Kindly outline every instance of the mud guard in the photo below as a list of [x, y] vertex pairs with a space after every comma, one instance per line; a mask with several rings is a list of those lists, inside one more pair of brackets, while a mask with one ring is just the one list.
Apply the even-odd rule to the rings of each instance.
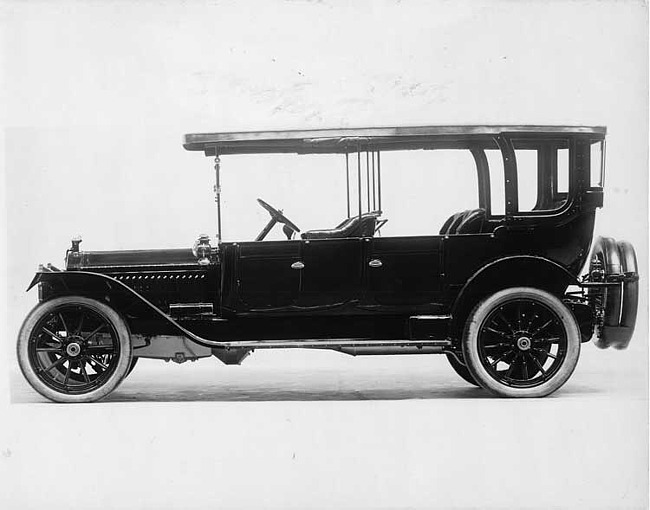
[[520, 255], [497, 259], [482, 267], [467, 281], [458, 294], [452, 307], [452, 331], [462, 331], [466, 317], [477, 302], [484, 297], [504, 288], [512, 286], [527, 286], [543, 288], [556, 295], [561, 295], [568, 286], [578, 284], [578, 279], [564, 267], [558, 263], [540, 256]]
[[38, 271], [26, 291], [28, 291], [39, 283], [46, 283], [56, 290], [52, 297], [68, 294], [87, 295], [106, 301], [119, 312], [126, 307], [134, 304], [155, 317], [160, 318], [175, 328], [180, 334], [205, 347], [216, 348], [230, 347], [229, 342], [222, 342], [203, 338], [193, 333], [182, 326], [171, 317], [141, 295], [123, 283], [105, 274], [82, 271]]

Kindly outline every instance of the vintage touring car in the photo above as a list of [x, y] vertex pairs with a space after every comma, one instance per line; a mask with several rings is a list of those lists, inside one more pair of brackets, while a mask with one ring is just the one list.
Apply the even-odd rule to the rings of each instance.
[[[605, 127], [517, 126], [436, 126], [189, 134], [184, 137], [184, 148], [214, 158], [217, 235], [214, 242], [202, 234], [191, 248], [129, 251], [81, 251], [79, 237], [66, 252], [64, 271], [50, 265], [40, 267], [29, 288], [37, 286], [39, 303], [27, 317], [19, 333], [17, 351], [22, 372], [35, 391], [57, 402], [91, 402], [108, 395], [126, 378], [140, 357], [180, 362], [214, 356], [226, 364], [238, 364], [255, 349], [304, 348], [333, 350], [352, 355], [415, 354], [445, 354], [454, 370], [468, 382], [504, 397], [537, 397], [549, 395], [565, 383], [576, 367], [581, 344], [593, 338], [598, 347], [627, 348], [635, 326], [638, 296], [638, 273], [634, 249], [629, 243], [601, 237], [592, 243], [596, 209], [603, 206]], [[346, 179], [347, 209], [341, 206], [341, 223], [304, 232], [280, 210], [258, 198], [271, 218], [254, 240], [224, 242], [221, 235], [221, 165], [224, 155], [327, 155], [338, 159]], [[429, 226], [424, 235], [386, 235], [383, 228], [391, 213], [382, 209], [382, 165], [393, 153], [463, 153], [470, 160], [476, 193], [473, 209], [443, 211], [446, 221]], [[278, 224], [287, 239], [267, 240], [268, 233]]]

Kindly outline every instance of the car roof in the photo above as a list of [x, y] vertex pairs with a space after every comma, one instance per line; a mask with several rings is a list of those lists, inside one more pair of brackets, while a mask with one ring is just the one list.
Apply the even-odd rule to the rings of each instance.
[[206, 155], [228, 154], [283, 153], [291, 152], [300, 153], [344, 153], [358, 148], [376, 150], [394, 150], [446, 148], [457, 148], [483, 142], [493, 145], [495, 136], [502, 134], [541, 135], [547, 136], [590, 135], [600, 139], [606, 134], [606, 127], [602, 126], [532, 125], [434, 125], [426, 126], [381, 127], [293, 130], [225, 132], [186, 134], [183, 138], [183, 147], [190, 151], [204, 151]]

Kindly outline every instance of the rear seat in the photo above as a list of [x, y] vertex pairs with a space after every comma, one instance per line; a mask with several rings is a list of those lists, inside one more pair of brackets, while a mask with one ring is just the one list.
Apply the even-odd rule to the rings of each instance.
[[470, 234], [481, 233], [485, 219], [485, 210], [481, 208], [476, 209], [466, 210], [453, 215], [445, 222], [440, 230], [440, 235]]

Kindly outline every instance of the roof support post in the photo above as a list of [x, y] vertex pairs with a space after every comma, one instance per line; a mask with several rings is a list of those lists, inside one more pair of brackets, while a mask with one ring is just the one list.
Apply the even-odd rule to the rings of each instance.
[[371, 212], [370, 205], [371, 200], [370, 189], [370, 171], [369, 152], [367, 148], [366, 149], [365, 153], [366, 159], [366, 176], [367, 198], [367, 212]]
[[510, 220], [518, 211], [518, 191], [517, 170], [514, 147], [510, 138], [499, 134], [495, 139], [501, 151], [504, 167], [504, 177], [505, 181], [504, 185], [506, 202], [505, 205], [505, 214], [506, 220]]
[[489, 166], [486, 154], [484, 149], [476, 147], [472, 147], [470, 150], [475, 162], [477, 171], [479, 195], [479, 207], [485, 209], [487, 215], [491, 215], [491, 191]]
[[217, 231], [216, 235], [217, 245], [217, 249], [219, 249], [221, 242], [222, 238], [221, 217], [221, 202], [220, 198], [221, 194], [220, 177], [220, 158], [218, 153], [215, 148], [215, 162], [214, 166], [215, 170], [215, 187], [214, 185], [215, 200], [217, 211]]
[[350, 180], [349, 171], [349, 153], [346, 148], [345, 158], [346, 164], [346, 187], [347, 209], [347, 216], [349, 219], [351, 214], [350, 201], [350, 187], [349, 178]]
[[378, 210], [382, 212], [381, 197], [382, 199], [381, 184], [381, 167], [380, 152], [378, 149], [377, 154], [377, 173], [378, 195]]
[[359, 220], [361, 220], [362, 210], [362, 192], [361, 163], [361, 152], [359, 143], [357, 143], [357, 157], [358, 189], [358, 212]]
[[377, 211], [376, 202], [376, 176], [375, 157], [375, 153], [374, 149], [371, 153], [372, 169], [372, 205], [373, 211]]

